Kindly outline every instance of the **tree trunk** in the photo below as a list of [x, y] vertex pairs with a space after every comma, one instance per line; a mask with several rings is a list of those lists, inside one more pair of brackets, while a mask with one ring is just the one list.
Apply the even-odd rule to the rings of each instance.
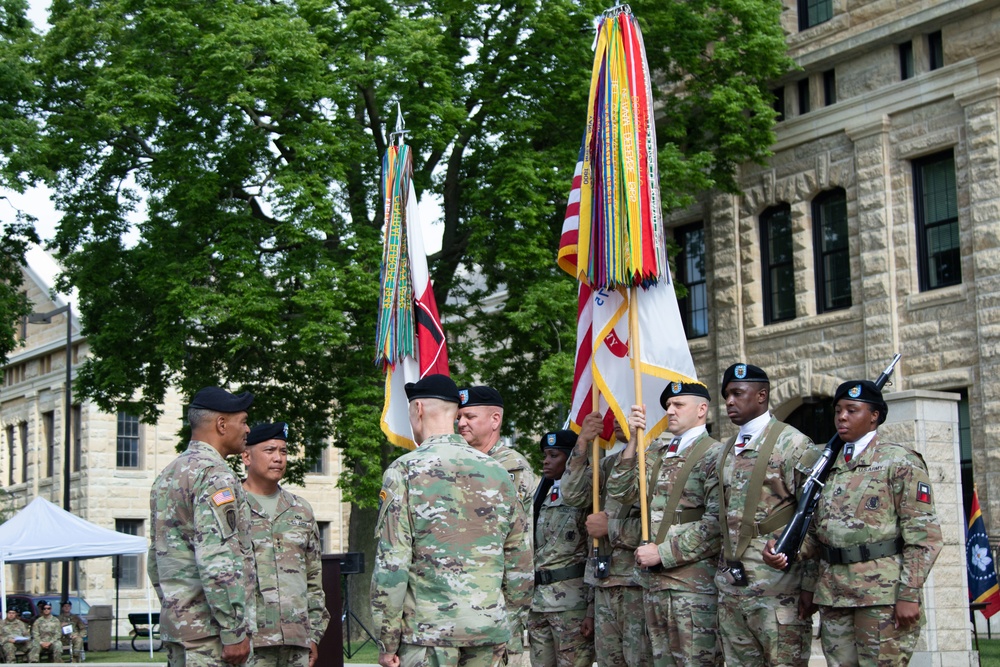
[[[377, 637], [372, 621], [370, 598], [370, 584], [376, 545], [375, 534], [375, 525], [378, 514], [378, 507], [361, 508], [356, 504], [352, 504], [349, 523], [348, 550], [352, 552], [360, 552], [364, 554], [364, 573], [347, 576], [347, 589], [344, 594], [350, 596], [351, 608], [361, 624]], [[351, 641], [360, 640], [368, 637], [352, 618], [351, 629]]]

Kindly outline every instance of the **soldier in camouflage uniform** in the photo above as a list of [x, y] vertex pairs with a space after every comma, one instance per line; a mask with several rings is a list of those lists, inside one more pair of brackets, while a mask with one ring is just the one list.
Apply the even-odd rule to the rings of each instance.
[[[514, 482], [524, 512], [530, 525], [532, 521], [532, 505], [533, 493], [539, 481], [526, 458], [516, 450], [501, 443], [500, 438], [503, 416], [503, 399], [496, 390], [487, 386], [473, 386], [459, 390], [460, 404], [457, 420], [457, 432], [474, 448], [490, 456], [506, 469]], [[512, 617], [511, 630], [511, 640], [508, 646], [508, 653], [513, 658], [524, 651], [523, 630], [527, 612], [526, 607], [521, 615]], [[524, 549], [530, 553], [533, 551], [532, 531], [526, 529]]]
[[20, 647], [22, 654], [27, 647], [22, 644], [19, 648], [15, 638], [29, 636], [30, 630], [26, 623], [17, 616], [16, 610], [8, 608], [6, 618], [0, 625], [0, 642], [2, 646], [2, 652], [5, 663], [12, 664], [16, 662], [16, 655]]
[[[922, 621], [920, 609], [921, 589], [942, 546], [941, 528], [934, 510], [930, 480], [922, 457], [912, 449], [880, 439], [876, 428], [887, 419], [887, 407], [880, 392], [870, 380], [843, 382], [834, 395], [835, 423], [844, 447], [832, 466], [801, 552], [801, 558], [818, 558], [818, 574], [814, 591], [802, 591], [803, 605], [810, 613], [814, 603], [819, 605], [823, 649], [829, 665], [891, 666], [908, 664], [918, 638]], [[773, 554], [770, 541], [764, 553], [765, 562], [779, 569], [788, 564], [785, 554]]]
[[474, 449], [453, 430], [459, 402], [458, 389], [448, 376], [432, 375], [406, 385], [411, 427], [419, 447], [395, 460], [384, 473], [376, 531], [377, 543], [371, 589], [373, 623], [380, 651], [379, 664], [383, 667], [498, 667], [505, 659], [510, 633], [509, 615], [515, 615], [531, 601], [531, 554], [523, 549], [527, 522], [509, 474], [497, 461]]
[[61, 603], [61, 609], [59, 617], [60, 623], [64, 626], [71, 625], [73, 629], [68, 638], [71, 648], [71, 662], [82, 662], [84, 659], [84, 643], [83, 638], [86, 633], [86, 625], [80, 616], [72, 613], [72, 604], [68, 602]]
[[58, 617], [51, 615], [52, 608], [50, 603], [40, 603], [39, 608], [41, 615], [33, 623], [31, 629], [31, 645], [28, 659], [29, 663], [39, 663], [42, 654], [50, 657], [51, 661], [59, 663], [63, 662], [62, 657], [62, 640], [63, 636], [62, 625]]
[[287, 423], [261, 423], [250, 430], [242, 457], [247, 476], [243, 484], [251, 516], [251, 536], [256, 564], [257, 583], [256, 602], [257, 629], [253, 638], [255, 667], [313, 667], [318, 657], [318, 647], [330, 620], [322, 584], [320, 537], [312, 509], [308, 502], [279, 486], [287, 467]]
[[[660, 396], [660, 402], [667, 414], [670, 436], [658, 438], [646, 448], [651, 543], [636, 549], [636, 565], [650, 569], [642, 575], [647, 626], [656, 667], [712, 666], [721, 664], [721, 650], [718, 632], [718, 593], [715, 582], [720, 546], [718, 461], [724, 446], [709, 435], [705, 426], [708, 414], [709, 392], [703, 384], [675, 382], [667, 386]], [[609, 483], [609, 489], [624, 502], [638, 502], [637, 442], [634, 437], [620, 457]], [[645, 410], [640, 406], [632, 406], [629, 425], [634, 435], [637, 428], [645, 428]]]
[[151, 490], [151, 544], [146, 568], [161, 603], [161, 635], [167, 648], [169, 666], [216, 667], [222, 662], [237, 665], [246, 662], [251, 652], [251, 636], [256, 628], [255, 609], [256, 575], [250, 535], [250, 516], [243, 489], [224, 458], [243, 452], [248, 432], [247, 411], [254, 397], [248, 392], [235, 396], [219, 388], [211, 387], [200, 390], [189, 405], [188, 418], [193, 435], [186, 451], [168, 464], [156, 479]]
[[542, 481], [537, 489], [534, 502], [535, 532], [535, 590], [528, 622], [532, 667], [590, 667], [594, 659], [592, 636], [594, 620], [588, 608], [593, 599], [592, 590], [584, 581], [589, 543], [586, 527], [587, 512], [564, 502], [560, 487], [568, 456], [576, 444], [577, 436], [572, 431], [564, 430], [545, 434], [540, 441], [544, 456]]
[[[590, 537], [599, 539], [598, 558], [587, 565], [584, 581], [594, 588], [594, 633], [596, 659], [601, 667], [645, 667], [652, 663], [644, 615], [642, 611], [643, 594], [634, 569], [634, 551], [640, 540], [640, 513], [638, 505], [622, 503], [608, 495], [607, 482], [618, 455], [605, 455], [599, 465], [599, 487], [601, 511], [587, 516], [586, 527]], [[603, 429], [603, 419], [598, 411], [584, 418], [576, 445], [568, 458], [560, 486], [563, 502], [587, 510], [592, 509], [593, 471], [588, 457], [590, 445]], [[627, 438], [616, 422], [614, 432], [617, 442], [627, 442]]]
[[[786, 572], [775, 571], [764, 563], [762, 553], [767, 540], [778, 537], [794, 513], [798, 494], [820, 452], [809, 438], [794, 428], [775, 419], [769, 412], [769, 379], [761, 368], [740, 362], [728, 368], [722, 379], [721, 390], [730, 420], [740, 428], [739, 433], [727, 442], [717, 470], [721, 478], [720, 513], [726, 520], [721, 524], [723, 547], [716, 582], [719, 592], [719, 611], [718, 620], [726, 663], [743, 667], [770, 665], [807, 666], [811, 648], [811, 623], [800, 617], [799, 594], [803, 588], [811, 589], [816, 567], [807, 563], [796, 563]], [[755, 471], [761, 478], [758, 486], [754, 484]]]

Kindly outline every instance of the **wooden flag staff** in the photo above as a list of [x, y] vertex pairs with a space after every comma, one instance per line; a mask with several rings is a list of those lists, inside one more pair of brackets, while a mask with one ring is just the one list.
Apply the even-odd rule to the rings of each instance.
[[[638, 287], [632, 285], [629, 291], [629, 346], [633, 362], [634, 389], [636, 405], [643, 406], [642, 387], [642, 375], [639, 339], [638, 296]], [[646, 457], [643, 428], [636, 428], [634, 436], [637, 444], [636, 449], [638, 468], [638, 489], [640, 508], [641, 530], [641, 544], [649, 543], [649, 513], [647, 491]]]

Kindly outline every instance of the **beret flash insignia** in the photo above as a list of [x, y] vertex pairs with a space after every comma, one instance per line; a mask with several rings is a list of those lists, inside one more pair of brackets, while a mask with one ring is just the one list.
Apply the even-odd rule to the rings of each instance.
[[459, 390], [459, 396], [461, 405], [465, 405], [469, 400], [469, 392], [467, 389]]
[[848, 396], [853, 399], [858, 398], [861, 394], [862, 388], [860, 384], [858, 384], [851, 388], [848, 392]]
[[744, 379], [747, 374], [747, 368], [745, 364], [738, 364], [734, 370], [734, 376], [738, 379]]
[[547, 444], [550, 446], [554, 446], [556, 443], [556, 435], [555, 433], [551, 433], [547, 435]]
[[678, 394], [682, 389], [682, 384], [679, 382], [672, 382], [671, 385], [671, 392], [674, 394]]

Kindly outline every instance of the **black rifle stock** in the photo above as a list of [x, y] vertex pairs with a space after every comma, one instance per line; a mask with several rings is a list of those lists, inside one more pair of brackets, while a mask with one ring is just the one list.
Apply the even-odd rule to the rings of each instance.
[[[827, 444], [803, 486], [795, 514], [774, 546], [773, 551], [787, 556], [789, 566], [793, 563], [800, 549], [813, 517], [822, 490], [824, 486], [833, 462], [839, 454], [844, 443], [838, 434], [834, 434]], [[897, 353], [889, 364], [874, 382], [877, 388], [881, 390], [888, 381], [902, 355]]]

